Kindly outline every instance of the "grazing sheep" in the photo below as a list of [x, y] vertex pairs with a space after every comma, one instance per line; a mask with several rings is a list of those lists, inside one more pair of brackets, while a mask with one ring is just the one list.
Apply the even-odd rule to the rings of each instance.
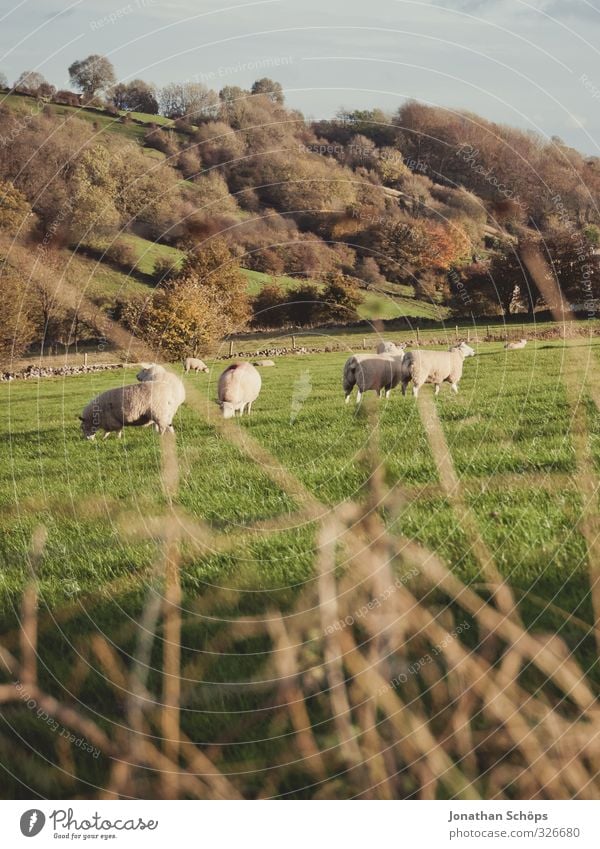
[[506, 343], [504, 347], [507, 350], [512, 350], [523, 349], [527, 343], [527, 339], [522, 338], [518, 341]]
[[376, 354], [385, 354], [396, 355], [404, 352], [406, 345], [405, 343], [396, 343], [392, 341], [381, 341], [376, 348]]
[[413, 380], [413, 394], [416, 398], [422, 385], [426, 383], [435, 383], [435, 396], [439, 393], [441, 383], [445, 381], [449, 382], [453, 391], [458, 393], [458, 384], [462, 375], [464, 357], [475, 356], [475, 351], [464, 342], [454, 346], [447, 351], [408, 351], [402, 360], [401, 369], [402, 394], [405, 395], [408, 383]]
[[227, 367], [220, 377], [218, 384], [218, 399], [224, 418], [232, 418], [238, 410], [241, 416], [245, 411], [250, 414], [253, 403], [260, 393], [262, 381], [259, 373], [253, 365], [247, 362], [233, 364]]
[[137, 380], [141, 382], [155, 382], [159, 381], [164, 382], [169, 386], [174, 399], [179, 405], [186, 400], [186, 395], [185, 386], [178, 376], [169, 371], [159, 364], [154, 364], [142, 363], [142, 368], [136, 376]]
[[201, 360], [197, 358], [189, 357], [184, 360], [184, 367], [186, 374], [190, 371], [199, 372], [208, 372], [209, 370], [205, 363]]
[[87, 404], [80, 417], [82, 432], [86, 439], [93, 440], [99, 429], [105, 430], [105, 440], [111, 432], [116, 432], [119, 439], [124, 426], [145, 426], [154, 424], [157, 431], [163, 434], [168, 430], [173, 433], [172, 420], [181, 402], [175, 395], [171, 384], [164, 380], [142, 382], [114, 388], [103, 392]]
[[390, 391], [399, 383], [401, 376], [401, 368], [404, 352], [400, 351], [397, 355], [386, 355], [360, 354], [351, 356], [345, 363], [343, 371], [343, 387], [345, 395], [345, 403], [349, 403], [350, 396], [355, 385], [357, 389], [356, 403], [360, 403], [363, 393], [369, 390], [375, 390], [378, 397], [382, 396], [380, 391], [385, 390], [385, 398], [389, 397]]
[[256, 367], [274, 367], [276, 363], [272, 360], [266, 359], [262, 360], [256, 361], [252, 364]]

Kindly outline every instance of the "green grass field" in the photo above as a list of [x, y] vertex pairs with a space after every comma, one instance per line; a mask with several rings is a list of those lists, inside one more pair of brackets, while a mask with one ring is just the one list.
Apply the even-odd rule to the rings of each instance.
[[[137, 539], [126, 533], [136, 522], [163, 511], [168, 500], [161, 487], [159, 438], [151, 429], [127, 428], [123, 440], [82, 441], [76, 416], [95, 393], [134, 378], [135, 371], [118, 372], [1, 385], [3, 461], [0, 476], [0, 508], [4, 561], [0, 577], [1, 630], [6, 633], [17, 625], [17, 605], [28, 576], [27, 553], [34, 528], [43, 525], [48, 533], [45, 557], [38, 569], [41, 613], [50, 627], [40, 644], [42, 678], [49, 691], [59, 694], [71, 679], [75, 653], [85, 650], [93, 633], [105, 633], [124, 657], [133, 649], [133, 619], [140, 614], [158, 544], [151, 539]], [[478, 356], [466, 362], [459, 396], [454, 397], [445, 385], [437, 404], [454, 463], [483, 536], [520, 602], [520, 614], [534, 632], [554, 629], [573, 648], [585, 668], [594, 676], [595, 650], [585, 623], [592, 622], [585, 542], [576, 527], [582, 509], [574, 478], [575, 464], [567, 401], [561, 377], [566, 365], [562, 343], [542, 343], [508, 355], [499, 344], [479, 345]], [[238, 421], [325, 505], [363, 497], [370, 472], [361, 457], [374, 436], [366, 409], [343, 405], [340, 377], [345, 353], [280, 358], [275, 368], [262, 371], [263, 389], [252, 416]], [[259, 463], [249, 462], [188, 404], [180, 409], [176, 421], [180, 484], [175, 506], [216, 530], [236, 534], [252, 523], [289, 515], [299, 506], [271, 480]], [[406, 503], [388, 522], [440, 554], [460, 577], [477, 586], [483, 580], [464, 534], [438, 484], [434, 464], [414, 400], [395, 391], [387, 402], [379, 402], [378, 439], [387, 482], [406, 488]], [[248, 535], [230, 551], [193, 557], [181, 573], [185, 605], [210, 597], [216, 587], [245, 587], [235, 609], [252, 615], [269, 605], [286, 611], [314, 569], [314, 528], [306, 523], [273, 533]], [[237, 711], [254, 709], [256, 696], [241, 689], [223, 696], [210, 691], [181, 716], [184, 729], [195, 740], [217, 741], [228, 736]], [[245, 680], [260, 668], [261, 644], [241, 641], [236, 656], [212, 656], [206, 660], [205, 675], [211, 681]], [[20, 780], [50, 798], [78, 792], [55, 772], [53, 785], [44, 786], [36, 755], [16, 760], [5, 794], [24, 793]], [[121, 709], [100, 673], [88, 676], [82, 696], [107, 728]], [[8, 720], [21, 732], [35, 734], [37, 751], [51, 753], [52, 734], [17, 707], [7, 709]], [[204, 646], [223, 625], [200, 619], [184, 628], [184, 662]], [[212, 406], [216, 380], [224, 364], [218, 361], [209, 374], [184, 377]], [[86, 781], [103, 783], [102, 762], [83, 758], [80, 766]], [[600, 420], [588, 412], [594, 462], [600, 459]], [[228, 757], [239, 768], [254, 749], [232, 746]], [[77, 612], [61, 619], [60, 610], [75, 599]], [[285, 748], [285, 741], [270, 743], [274, 760]], [[259, 721], [251, 734], [257, 742], [264, 728]], [[0, 733], [0, 748], [10, 755], [8, 740]]]
[[176, 269], [179, 267], [184, 257], [184, 253], [176, 248], [147, 240], [134, 234], [124, 233], [118, 237], [118, 241], [129, 245], [135, 252], [137, 256], [137, 269], [142, 273], [151, 276], [153, 273], [155, 262], [159, 259], [166, 259], [170, 261]]

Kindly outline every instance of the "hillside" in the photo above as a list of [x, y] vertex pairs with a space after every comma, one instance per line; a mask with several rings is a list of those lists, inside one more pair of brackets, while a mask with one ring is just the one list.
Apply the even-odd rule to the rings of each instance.
[[[406, 317], [435, 319], [529, 313], [548, 306], [521, 257], [522, 248], [542, 242], [555, 270], [558, 299], [581, 304], [600, 294], [597, 270], [600, 233], [596, 202], [600, 191], [599, 161], [568, 148], [556, 139], [549, 143], [520, 131], [414, 103], [403, 104], [393, 116], [374, 111], [342, 114], [334, 120], [311, 123], [284, 105], [283, 98], [275, 88], [253, 92], [223, 90], [192, 118], [128, 111], [106, 102], [84, 107], [12, 91], [0, 98], [0, 176], [21, 212], [0, 220], [0, 228], [15, 232], [18, 244], [37, 244], [52, 255], [51, 269], [63, 262], [81, 270], [87, 295], [102, 308], [120, 317], [127, 301], [150, 296], [158, 284], [181, 274], [185, 257], [220, 238], [245, 278], [248, 309], [290, 325], [337, 321]], [[293, 304], [324, 300], [314, 311]], [[264, 307], [267, 297], [276, 298], [277, 311]], [[260, 316], [251, 323], [260, 331]]]

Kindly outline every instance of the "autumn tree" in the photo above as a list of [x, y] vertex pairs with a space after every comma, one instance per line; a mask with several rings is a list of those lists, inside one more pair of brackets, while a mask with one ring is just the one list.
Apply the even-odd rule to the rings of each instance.
[[246, 278], [240, 270], [232, 253], [224, 239], [216, 238], [199, 248], [188, 252], [182, 266], [182, 275], [198, 279], [198, 284], [210, 294], [211, 300], [217, 304], [222, 311], [221, 334], [223, 336], [240, 329], [246, 324], [249, 314], [249, 308]]
[[91, 242], [98, 237], [112, 234], [120, 226], [121, 216], [115, 205], [117, 186], [112, 157], [104, 145], [98, 144], [85, 150], [78, 160], [72, 181], [73, 191], [71, 206], [70, 236], [73, 241]]
[[514, 312], [523, 308], [532, 314], [539, 296], [537, 288], [519, 254], [517, 244], [505, 244], [485, 263], [474, 263], [454, 272], [450, 275], [451, 305], [456, 314], [500, 314], [507, 318]]
[[203, 119], [214, 114], [218, 103], [218, 98], [215, 92], [209, 89], [201, 83], [191, 82], [171, 83], [161, 88], [159, 96], [160, 112], [167, 117], [172, 119], [187, 118], [193, 123], [198, 123]]
[[280, 104], [284, 104], [284, 96], [281, 84], [265, 77], [255, 81], [251, 88], [251, 95], [263, 94], [268, 96], [272, 101]]
[[253, 315], [252, 320], [252, 325], [256, 327], [269, 328], [283, 327], [287, 320], [287, 297], [286, 293], [280, 285], [276, 283], [266, 283], [252, 299], [251, 306]]
[[563, 229], [552, 232], [545, 237], [543, 247], [550, 270], [565, 299], [571, 303], [578, 304], [600, 297], [600, 257], [594, 244], [593, 230], [590, 239], [587, 232], [573, 232]]
[[395, 282], [401, 282], [411, 266], [418, 264], [427, 244], [424, 232], [415, 222], [408, 221], [400, 217], [388, 217], [366, 228], [356, 239], [357, 243], [364, 246], [365, 250], [374, 255], [380, 267], [388, 280]]
[[0, 254], [0, 364], [7, 364], [13, 359], [21, 356], [25, 353], [35, 336], [35, 325], [30, 315], [26, 299], [27, 282]]
[[342, 210], [354, 203], [356, 198], [355, 181], [351, 171], [317, 155], [298, 156], [293, 159], [282, 155], [275, 155], [266, 162], [262, 163], [261, 178], [262, 187], [259, 191], [265, 203], [271, 204], [278, 210], [297, 213], [305, 211], [313, 213]]
[[154, 87], [140, 79], [136, 79], [128, 83], [119, 83], [113, 87], [110, 93], [112, 103], [117, 109], [125, 111], [134, 111], [149, 114], [157, 114], [159, 109], [159, 105]]
[[300, 326], [307, 326], [314, 325], [318, 323], [322, 308], [321, 292], [319, 288], [316, 284], [309, 282], [302, 282], [288, 290], [287, 305], [286, 309], [289, 320], [292, 324]]
[[84, 59], [73, 62], [68, 68], [71, 84], [81, 91], [85, 100], [90, 101], [96, 96], [104, 92], [116, 83], [116, 78], [114, 68], [110, 60], [103, 56], [96, 54], [92, 54]]
[[24, 194], [15, 187], [11, 181], [4, 181], [0, 179], [0, 229], [13, 235], [27, 226], [29, 217], [31, 214], [31, 208]]
[[422, 270], [434, 269], [440, 271], [447, 271], [450, 267], [467, 259], [470, 251], [470, 240], [462, 228], [457, 224], [446, 225], [429, 219], [418, 219], [398, 217], [388, 217], [377, 222], [361, 234], [356, 240], [372, 253], [388, 279], [399, 283], [409, 273], [417, 269]]
[[123, 320], [132, 331], [142, 337], [146, 343], [172, 357], [200, 354], [209, 350], [217, 340], [245, 326], [249, 313], [246, 281], [225, 242], [217, 239], [197, 250], [189, 251], [180, 273], [159, 285], [152, 296], [145, 302], [133, 302], [125, 306]]
[[251, 112], [250, 105], [250, 92], [238, 86], [226, 86], [219, 91], [219, 107], [218, 112], [219, 118], [225, 122], [232, 128], [236, 130], [245, 125]]
[[386, 282], [385, 277], [381, 273], [378, 265], [376, 261], [373, 257], [365, 256], [358, 263], [356, 269], [357, 276], [368, 286], [375, 286], [383, 284]]
[[130, 301], [124, 305], [122, 320], [132, 332], [155, 350], [170, 358], [180, 358], [187, 355], [196, 355], [207, 352], [221, 335], [223, 326], [223, 317], [217, 299], [211, 297], [211, 292], [201, 285], [199, 279], [192, 275], [177, 278], [176, 282], [170, 280], [158, 287], [148, 301]]
[[394, 144], [398, 132], [390, 116], [382, 110], [377, 108], [372, 110], [353, 110], [341, 109], [335, 119], [315, 122], [315, 131], [320, 135], [332, 141], [347, 144], [352, 137], [359, 134], [372, 140], [376, 146], [383, 147]]
[[364, 299], [355, 280], [339, 272], [331, 272], [326, 278], [324, 287], [320, 297], [322, 302], [320, 314], [321, 320], [346, 323], [358, 320], [359, 316], [357, 309]]
[[385, 147], [378, 151], [375, 163], [375, 168], [383, 184], [387, 186], [396, 187], [400, 186], [410, 172], [404, 163], [402, 155], [398, 150], [392, 147]]

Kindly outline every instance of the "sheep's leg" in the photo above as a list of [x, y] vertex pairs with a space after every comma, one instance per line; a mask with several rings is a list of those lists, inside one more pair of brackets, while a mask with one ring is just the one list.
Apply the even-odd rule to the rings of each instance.
[[360, 402], [362, 397], [362, 392], [358, 388], [357, 392], [356, 401], [357, 406]]
[[413, 393], [413, 397], [418, 397], [419, 388], [421, 388], [415, 384], [413, 384], [413, 388], [412, 393]]
[[406, 395], [408, 384], [407, 382], [403, 382], [401, 387], [402, 395], [405, 396], [407, 396]]
[[175, 432], [173, 427], [172, 424], [169, 424], [166, 429], [167, 429], [168, 432], [174, 434]]
[[387, 388], [385, 392], [385, 398], [387, 399], [390, 397], [391, 389], [392, 388]]
[[122, 438], [123, 433], [123, 429], [120, 429], [117, 433], [117, 438], [120, 439]]
[[106, 431], [103, 437], [103, 441], [107, 439], [110, 435], [111, 432], [110, 431]]
[[452, 383], [451, 386], [451, 388], [456, 395], [458, 392], [458, 387], [457, 383]]
[[439, 394], [440, 390], [440, 384], [436, 384], [435, 387], [435, 391], [434, 393], [436, 397]]
[[350, 399], [351, 395], [351, 393], [349, 393], [345, 395], [345, 403], [346, 405], [349, 404]]

